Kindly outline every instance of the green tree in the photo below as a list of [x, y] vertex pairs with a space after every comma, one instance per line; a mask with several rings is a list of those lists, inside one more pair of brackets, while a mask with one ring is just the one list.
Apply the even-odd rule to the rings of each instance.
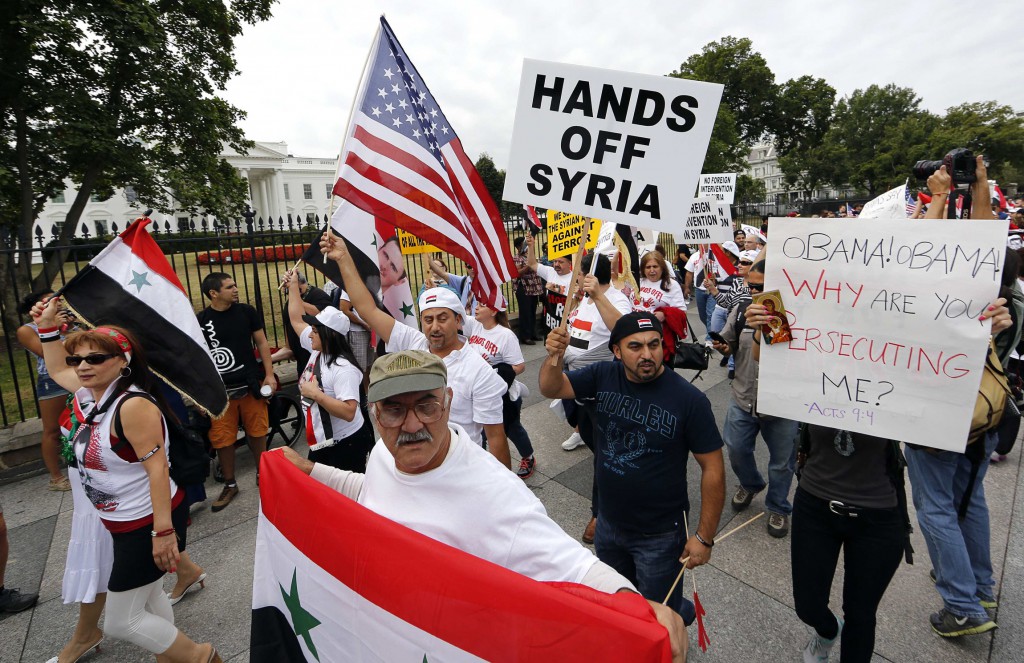
[[928, 153], [930, 137], [938, 123], [938, 117], [919, 108], [920, 100], [912, 89], [890, 84], [884, 87], [873, 85], [864, 90], [858, 90], [836, 103], [832, 122], [820, 145], [791, 154], [787, 160], [780, 160], [787, 175], [795, 175], [810, 190], [823, 183], [839, 188], [850, 186], [874, 196], [905, 181], [910, 174], [914, 162]]
[[990, 161], [989, 176], [998, 181], [1015, 180], [1024, 169], [1024, 115], [1018, 114], [1009, 106], [1001, 105], [994, 101], [966, 103], [948, 109], [931, 136], [929, 155], [920, 158], [938, 159], [954, 147], [968, 147], [978, 154], [984, 154]]
[[733, 113], [740, 140], [748, 144], [764, 135], [771, 130], [777, 97], [774, 74], [761, 54], [753, 50], [751, 39], [726, 36], [719, 41], [706, 44], [700, 53], [692, 55], [680, 65], [679, 69], [668, 75], [675, 77], [695, 79], [724, 85], [722, 101]]
[[778, 87], [775, 113], [772, 119], [771, 128], [777, 152], [781, 155], [807, 150], [820, 145], [831, 124], [836, 93], [835, 89], [824, 80], [805, 75], [795, 79], [790, 79]]
[[748, 205], [766, 202], [767, 196], [767, 191], [763, 180], [757, 179], [745, 174], [740, 174], [737, 178], [735, 201], [735, 205]]
[[[141, 205], [169, 211], [174, 201], [179, 208], [227, 217], [239, 213], [246, 196], [244, 180], [219, 156], [225, 144], [242, 153], [249, 146], [237, 124], [245, 114], [218, 96], [235, 72], [234, 41], [246, 25], [269, 19], [272, 0], [194, 0], [185, 4], [160, 0], [115, 0], [99, 3], [82, 0], [9, 0], [0, 32], [0, 165], [0, 221], [22, 247], [31, 245], [31, 229], [47, 199], [62, 189], [66, 178], [79, 187], [58, 239], [58, 246], [67, 247], [91, 194], [109, 198], [115, 188], [131, 186]], [[52, 253], [42, 274], [32, 280], [28, 260], [15, 265], [0, 256], [0, 289], [8, 299], [13, 292], [46, 287], [65, 261], [66, 249]]]
[[724, 102], [720, 104], [702, 170], [706, 173], [729, 173], [743, 170], [747, 153], [747, 146], [740, 138], [739, 131], [735, 117], [729, 106]]
[[503, 200], [503, 193], [506, 171], [497, 168], [492, 158], [488, 153], [484, 152], [478, 157], [475, 166], [484, 184], [505, 220], [522, 218], [522, 208], [518, 206]]

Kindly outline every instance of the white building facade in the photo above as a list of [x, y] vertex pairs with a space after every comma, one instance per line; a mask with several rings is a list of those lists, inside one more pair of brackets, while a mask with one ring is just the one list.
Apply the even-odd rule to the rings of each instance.
[[813, 200], [830, 199], [852, 196], [855, 192], [851, 189], [840, 190], [829, 188], [821, 188], [810, 191], [804, 189], [790, 188], [785, 181], [785, 176], [779, 164], [778, 156], [773, 141], [768, 140], [755, 143], [748, 154], [745, 174], [764, 183], [767, 197], [764, 202], [778, 204], [788, 204]]
[[[287, 223], [289, 218], [301, 224], [314, 218], [322, 219], [329, 211], [337, 164], [337, 158], [296, 157], [289, 154], [286, 142], [256, 142], [247, 155], [241, 155], [228, 148], [222, 155], [249, 184], [249, 204], [259, 220]], [[135, 200], [131, 190], [118, 189], [110, 199], [101, 202], [94, 196], [88, 203], [82, 214], [76, 236], [88, 234], [92, 237], [120, 232], [146, 209]], [[67, 181], [65, 190], [48, 201], [40, 215], [34, 235], [48, 241], [59, 232], [78, 191], [71, 181]], [[150, 216], [162, 231], [176, 232], [191, 227], [202, 231], [199, 217], [190, 217], [186, 211], [173, 210], [170, 214], [155, 212]]]

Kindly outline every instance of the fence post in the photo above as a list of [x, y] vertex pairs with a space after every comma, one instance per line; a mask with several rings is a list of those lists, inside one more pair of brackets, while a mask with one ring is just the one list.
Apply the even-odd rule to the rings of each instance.
[[256, 300], [255, 305], [261, 320], [264, 318], [264, 314], [261, 287], [258, 267], [256, 259], [256, 246], [254, 230], [254, 219], [256, 215], [254, 210], [250, 209], [247, 204], [243, 216], [245, 220], [251, 255], [253, 286], [254, 295]]

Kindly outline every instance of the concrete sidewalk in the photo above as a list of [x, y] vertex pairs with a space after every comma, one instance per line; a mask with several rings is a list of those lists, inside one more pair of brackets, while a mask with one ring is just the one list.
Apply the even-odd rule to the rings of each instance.
[[[879, 610], [874, 661], [976, 663], [1024, 660], [1024, 505], [1019, 448], [1007, 462], [992, 467], [985, 482], [991, 514], [993, 559], [998, 581], [998, 631], [948, 642], [932, 633], [927, 616], [942, 605], [927, 574], [931, 567], [921, 534], [914, 532], [915, 565], [901, 564]], [[797, 661], [808, 634], [793, 612], [788, 537], [780, 540], [768, 536], [762, 519], [715, 548], [711, 563], [695, 572], [711, 642], [707, 654], [697, 649], [695, 631], [691, 631], [692, 662]], [[10, 532], [11, 551], [6, 585], [42, 594], [34, 610], [0, 617], [0, 662], [22, 661], [40, 663], [55, 655], [73, 632], [78, 606], [61, 604], [60, 589], [71, 519], [71, 495], [46, 491], [46, 476], [38, 476], [0, 486], [0, 497]], [[225, 661], [248, 661], [251, 584], [258, 498], [251, 456], [242, 452], [238, 477], [242, 492], [228, 508], [214, 515], [206, 506], [195, 508], [187, 549], [209, 575], [206, 590], [191, 594], [174, 608], [178, 626], [195, 640], [215, 642]], [[592, 456], [585, 447], [566, 453], [559, 445], [570, 433], [568, 426], [557, 419], [537, 390], [537, 374], [544, 355], [541, 344], [523, 347], [529, 364], [523, 380], [533, 391], [524, 404], [523, 420], [536, 449], [537, 471], [527, 482], [554, 518], [569, 534], [580, 536], [589, 518]], [[709, 396], [720, 427], [730, 398], [725, 370], [715, 365], [695, 384]], [[152, 659], [143, 651], [124, 642], [107, 641], [89, 661], [132, 662]], [[727, 504], [719, 531], [740, 525], [764, 507], [760, 494], [747, 512], [735, 515]], [[694, 514], [699, 511], [699, 472], [692, 461], [688, 470]], [[832, 609], [841, 612], [842, 572], [840, 567], [833, 593]], [[738, 483], [727, 468], [727, 500]], [[762, 445], [757, 452], [760, 466], [766, 471], [767, 454]], [[221, 489], [211, 478], [206, 488], [212, 499]], [[838, 661], [838, 647], [831, 660]]]

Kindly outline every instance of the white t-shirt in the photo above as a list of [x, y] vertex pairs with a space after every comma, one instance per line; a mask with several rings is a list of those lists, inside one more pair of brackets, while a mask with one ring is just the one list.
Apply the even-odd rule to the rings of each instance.
[[526, 362], [517, 337], [510, 329], [500, 324], [489, 330], [474, 318], [465, 318], [463, 326], [463, 330], [467, 337], [469, 345], [475, 350], [492, 366], [499, 363], [506, 363], [513, 366]]
[[[566, 361], [571, 361], [589, 352], [603, 351], [608, 352], [607, 344], [611, 335], [610, 330], [604, 321], [597, 306], [590, 297], [585, 297], [578, 306], [574, 309], [569, 318], [570, 343], [565, 354]], [[615, 308], [623, 314], [629, 314], [632, 310], [632, 302], [628, 297], [614, 287], [609, 287], [604, 295]]]
[[[450, 408], [450, 421], [463, 427], [475, 443], [482, 446], [483, 424], [499, 424], [503, 423], [502, 408], [502, 397], [507, 391], [506, 384], [480, 355], [467, 344], [442, 358], [448, 372], [448, 385], [453, 391], [453, 398]], [[418, 350], [429, 351], [429, 344], [424, 333], [405, 325], [395, 324], [385, 351]]]
[[[378, 441], [371, 452], [357, 501], [374, 512], [439, 541], [538, 581], [580, 583], [598, 560], [594, 555], [562, 530], [547, 514], [542, 503], [523, 482], [489, 454], [478, 447], [458, 425], [451, 425], [451, 445], [444, 461], [438, 468], [421, 474], [409, 475], [396, 470], [394, 458], [382, 441]], [[331, 486], [329, 478], [341, 471], [317, 464], [310, 476]]]
[[638, 311], [652, 312], [657, 309], [666, 306], [678, 308], [685, 310], [686, 305], [682, 290], [678, 283], [673, 278], [669, 282], [669, 292], [664, 292], [661, 281], [651, 281], [644, 278], [639, 284], [640, 292], [639, 303], [634, 308]]
[[571, 279], [572, 274], [570, 273], [563, 275], [558, 274], [554, 268], [550, 266], [538, 263], [535, 271], [547, 284], [546, 288], [551, 291], [564, 296], [567, 292]]
[[[697, 272], [703, 270], [709, 254], [702, 251], [698, 251], [693, 254], [685, 265], [685, 270], [694, 274], [694, 283], [696, 284], [700, 278]], [[717, 273], [716, 279], [719, 280], [723, 279], [729, 275], [716, 261], [711, 261]], [[699, 286], [697, 284], [697, 289], [707, 292], [701, 277]]]
[[[355, 416], [350, 422], [330, 414], [330, 423], [333, 433], [332, 442], [328, 443], [321, 419], [321, 407], [302, 398], [302, 405], [307, 426], [307, 440], [313, 450], [327, 447], [356, 433], [365, 423], [360, 409], [356, 407]], [[329, 397], [343, 401], [353, 400], [358, 403], [360, 399], [359, 391], [363, 376], [359, 368], [339, 356], [330, 364], [322, 363], [320, 370], [321, 375], [320, 388]], [[300, 335], [300, 344], [302, 348], [312, 353], [307, 365], [299, 378], [299, 382], [308, 382], [313, 374], [314, 365], [321, 352], [313, 350], [311, 341], [312, 327], [306, 327]], [[310, 440], [310, 435], [314, 435], [314, 440]]]

